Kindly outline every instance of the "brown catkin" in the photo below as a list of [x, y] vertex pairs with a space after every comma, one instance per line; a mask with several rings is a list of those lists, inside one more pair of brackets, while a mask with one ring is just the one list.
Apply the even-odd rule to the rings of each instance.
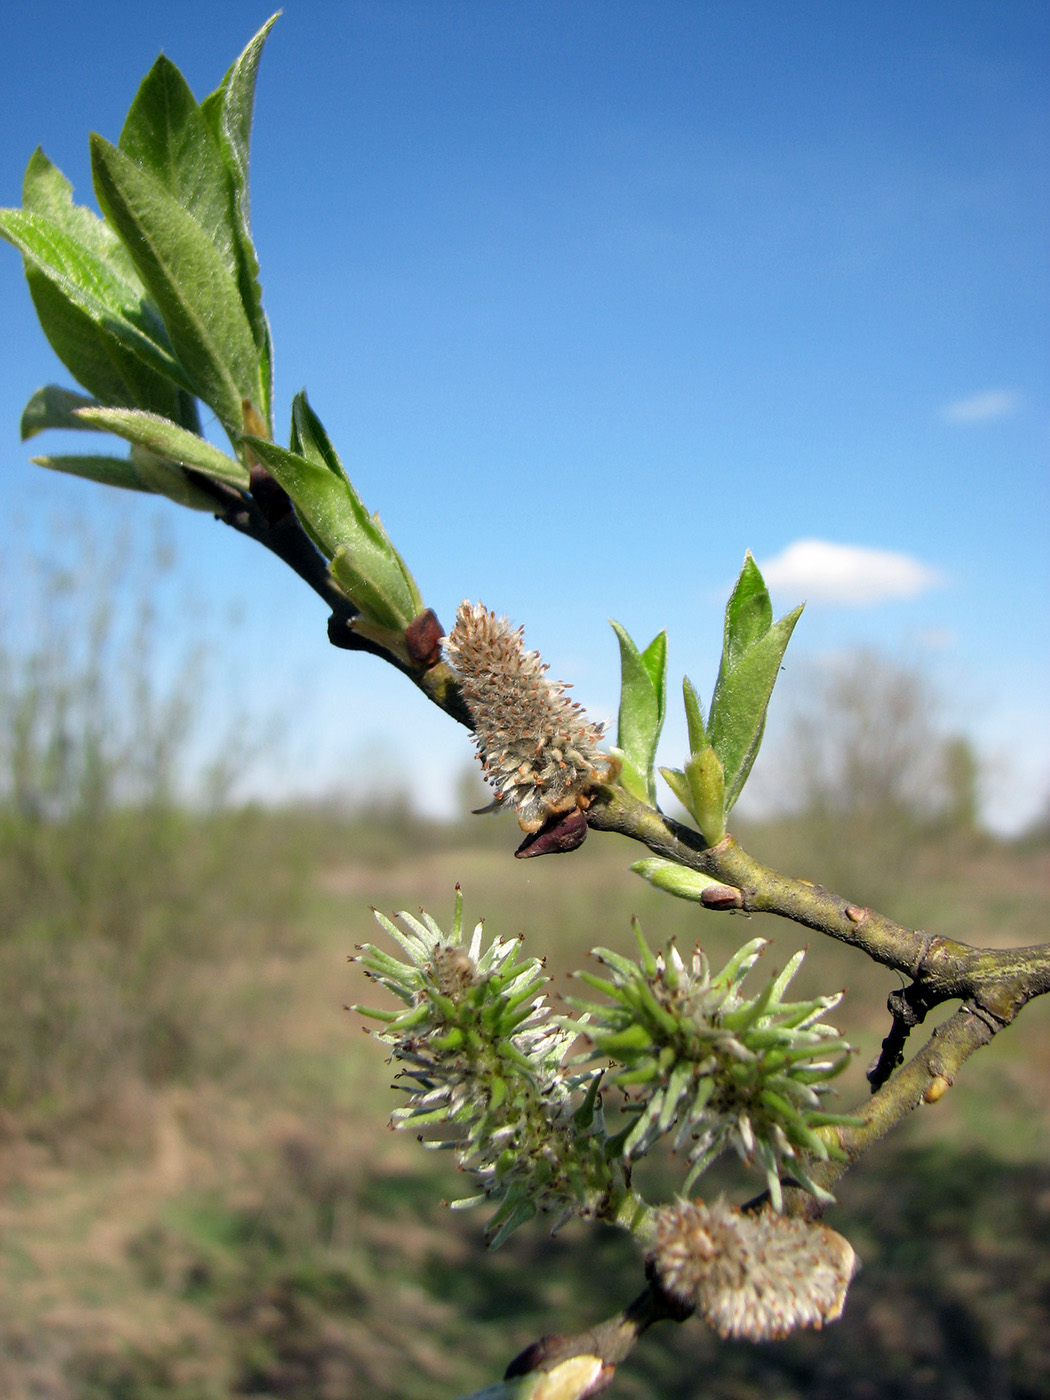
[[604, 727], [588, 720], [581, 706], [565, 696], [565, 684], [548, 679], [540, 654], [523, 648], [523, 631], [479, 604], [464, 602], [459, 606], [455, 628], [445, 640], [446, 655], [459, 675], [463, 694], [474, 724], [475, 740], [488, 783], [495, 789], [497, 802], [515, 808], [522, 831], [538, 832], [550, 817], [585, 806], [589, 792], [614, 778], [619, 768], [613, 758], [598, 751]]

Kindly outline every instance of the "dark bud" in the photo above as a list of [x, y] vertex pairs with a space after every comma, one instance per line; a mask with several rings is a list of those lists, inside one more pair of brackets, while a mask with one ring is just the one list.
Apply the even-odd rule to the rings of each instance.
[[514, 853], [516, 858], [529, 858], [548, 854], [565, 853], [578, 848], [586, 838], [588, 830], [585, 814], [580, 809], [575, 809], [567, 814], [550, 818], [540, 830], [527, 836]]
[[700, 901], [704, 907], [717, 911], [731, 910], [742, 908], [743, 898], [741, 890], [725, 885], [708, 886], [701, 892]]
[[432, 609], [427, 609], [409, 623], [405, 631], [405, 641], [408, 652], [413, 661], [426, 670], [435, 665], [441, 660], [441, 641], [444, 633], [441, 625]]

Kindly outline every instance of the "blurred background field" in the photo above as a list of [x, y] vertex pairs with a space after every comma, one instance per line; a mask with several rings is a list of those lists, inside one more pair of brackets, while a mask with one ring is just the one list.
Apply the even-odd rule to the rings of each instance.
[[[435, 1400], [493, 1381], [517, 1350], [547, 1330], [578, 1330], [623, 1306], [641, 1287], [640, 1258], [612, 1231], [573, 1227], [552, 1241], [540, 1220], [492, 1255], [481, 1248], [482, 1212], [449, 1213], [441, 1202], [465, 1192], [446, 1164], [388, 1128], [390, 1068], [344, 1003], [375, 998], [348, 956], [377, 930], [369, 906], [449, 914], [459, 881], [470, 921], [484, 914], [490, 931], [522, 931], [560, 986], [596, 943], [628, 950], [633, 913], [653, 940], [701, 941], [716, 963], [754, 933], [774, 939], [765, 964], [780, 966], [805, 939], [787, 923], [714, 915], [657, 894], [626, 870], [638, 852], [615, 837], [594, 837], [573, 856], [516, 863], [510, 819], [422, 820], [397, 790], [367, 806], [264, 809], [237, 801], [235, 773], [250, 745], [212, 701], [200, 655], [158, 672], [148, 642], [163, 619], [150, 604], [130, 630], [118, 628], [107, 603], [123, 565], [87, 595], [81, 579], [50, 568], [41, 573], [34, 648], [0, 647], [0, 1388], [4, 1400], [353, 1400]], [[1037, 1003], [975, 1060], [939, 1105], [923, 1111], [844, 1181], [832, 1219], [864, 1261], [843, 1320], [824, 1333], [757, 1348], [720, 1343], [697, 1322], [652, 1333], [615, 1383], [623, 1400], [872, 1397], [1027, 1400], [1050, 1395], [1050, 1007]], [[739, 831], [755, 855], [931, 931], [1001, 946], [1045, 939], [1050, 837], [1044, 828], [1006, 844], [977, 829], [973, 765], [926, 711], [905, 674], [881, 666], [882, 700], [866, 715], [843, 668], [811, 694], [824, 739], [847, 716], [839, 763], [819, 772], [802, 739], [768, 760], [795, 795], [792, 809]], [[884, 1001], [897, 980], [846, 949], [813, 941], [801, 979], [812, 990], [848, 989], [836, 1021], [859, 1049], [842, 1089], [845, 1104], [864, 1094], [863, 1072], [889, 1025]], [[891, 704], [912, 745], [895, 769], [878, 728]], [[704, 1189], [751, 1190], [729, 1164]], [[920, 754], [939, 758], [916, 791], [907, 786]], [[647, 1167], [673, 1190], [673, 1161]]]

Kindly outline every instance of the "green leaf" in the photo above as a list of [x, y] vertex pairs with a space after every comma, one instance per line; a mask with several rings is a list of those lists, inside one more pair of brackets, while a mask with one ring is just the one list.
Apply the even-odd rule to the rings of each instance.
[[625, 752], [616, 746], [610, 746], [610, 751], [613, 757], [619, 760], [621, 767], [618, 781], [623, 788], [646, 803], [654, 804], [654, 799], [650, 796], [647, 776]]
[[143, 449], [133, 448], [131, 458], [81, 454], [46, 456], [31, 458], [34, 464], [109, 486], [164, 495], [178, 504], [213, 513], [215, 509], [214, 498], [193, 485], [178, 466], [154, 457]]
[[721, 762], [725, 781], [725, 813], [732, 808], [746, 781], [760, 747], [768, 705], [788, 641], [802, 610], [802, 605], [771, 625], [772, 612], [768, 592], [754, 559], [749, 551], [726, 609], [723, 652], [706, 734]]
[[138, 475], [146, 487], [182, 506], [214, 514], [216, 509], [215, 497], [190, 479], [180, 465], [134, 442], [131, 447], [131, 459]]
[[697, 692], [688, 677], [683, 677], [683, 695], [687, 721], [689, 745], [690, 753], [697, 752], [706, 746], [708, 742], [701, 703]]
[[[310, 405], [305, 390], [295, 396], [292, 408], [291, 449], [318, 465], [327, 468], [343, 487], [361, 533], [390, 558], [400, 572], [403, 584], [414, 609], [412, 618], [424, 609], [422, 599], [414, 579], [384, 528], [377, 514], [370, 514], [353, 485], [323, 424]], [[349, 545], [349, 541], [342, 540], [336, 543]]]
[[216, 138], [179, 69], [162, 53], [142, 82], [126, 118], [119, 141], [119, 150], [155, 179], [207, 234], [234, 281], [238, 275], [238, 262], [233, 222], [233, 198], [230, 178]]
[[626, 631], [619, 623], [611, 621], [618, 639], [621, 661], [621, 689], [617, 745], [625, 760], [621, 783], [641, 800], [654, 804], [656, 800], [654, 768], [655, 754], [665, 715], [666, 701], [667, 636], [664, 630], [656, 636], [644, 652], [640, 652]]
[[56, 352], [81, 384], [101, 400], [142, 407], [142, 398], [162, 392], [171, 400], [174, 390], [163, 379], [191, 388], [173, 353], [165, 329], [146, 299], [140, 283], [127, 281], [115, 265], [70, 235], [60, 224], [45, 216], [21, 210], [0, 210], [0, 234], [15, 246], [24, 258], [31, 292], [44, 329]]
[[287, 492], [306, 528], [330, 562], [333, 576], [362, 613], [384, 628], [403, 633], [405, 627], [422, 609], [417, 589], [406, 584], [404, 565], [377, 522], [365, 510], [349, 482], [325, 463], [251, 435], [244, 435], [243, 442]]
[[36, 465], [83, 478], [109, 486], [141, 491], [151, 491], [150, 487], [146, 486], [139, 477], [130, 459], [103, 455], [72, 454], [34, 457], [30, 460]]
[[399, 574], [390, 569], [388, 556], [376, 555], [346, 546], [340, 546], [330, 564], [332, 577], [364, 616], [393, 635], [389, 639], [376, 636], [376, 640], [390, 641], [402, 634], [414, 615], [400, 586], [403, 581]]
[[146, 296], [129, 255], [112, 229], [90, 209], [73, 203], [73, 186], [38, 146], [30, 157], [23, 179], [22, 196], [24, 210], [48, 219], [57, 224], [75, 242], [111, 267], [121, 279], [134, 285], [141, 299]]
[[237, 241], [239, 265], [238, 278], [242, 299], [260, 355], [261, 379], [266, 398], [261, 406], [269, 422], [272, 406], [272, 348], [269, 325], [263, 309], [257, 257], [250, 231], [249, 172], [250, 137], [258, 63], [269, 32], [278, 17], [276, 13], [263, 25], [228, 71], [220, 87], [201, 103], [202, 115], [216, 136], [231, 180], [234, 206], [234, 228]]
[[[26, 266], [26, 277], [37, 318], [53, 350], [75, 379], [100, 402], [121, 406], [145, 408], [180, 422], [191, 430], [199, 427], [196, 401], [191, 392], [152, 367], [137, 351], [127, 347], [128, 335], [114, 334], [78, 306], [58, 285], [30, 264]], [[158, 331], [167, 340], [158, 320]]]
[[724, 625], [723, 668], [730, 671], [749, 648], [768, 632], [772, 624], [772, 606], [764, 580], [749, 549], [745, 555], [745, 561], [726, 608]]
[[662, 767], [658, 770], [674, 795], [686, 810], [690, 810], [692, 795], [685, 773], [680, 770]]
[[711, 742], [723, 765], [726, 785], [726, 813], [734, 805], [748, 777], [760, 746], [768, 705], [788, 642], [804, 606], [800, 606], [775, 623], [763, 637], [748, 649], [731, 672], [719, 676], [709, 727]]
[[657, 697], [659, 709], [659, 716], [661, 725], [665, 716], [666, 702], [667, 642], [667, 633], [665, 628], [655, 637], [641, 654], [641, 658], [651, 678]]
[[[23, 209], [53, 222], [89, 257], [106, 268], [116, 283], [120, 299], [116, 322], [105, 310], [115, 304], [112, 283], [100, 316], [72, 300], [67, 289], [27, 261], [26, 271], [32, 299], [46, 336], [69, 371], [103, 403], [147, 409], [174, 420], [193, 431], [200, 429], [196, 404], [176, 365], [163, 323], [148, 298], [131, 259], [115, 233], [89, 209], [74, 204], [72, 185], [38, 147], [28, 162], [23, 181]], [[123, 316], [138, 329], [130, 338], [121, 326]], [[144, 331], [150, 344], [144, 348], [139, 336]], [[164, 357], [157, 363], [156, 350]]]
[[20, 440], [25, 441], [41, 432], [51, 428], [67, 430], [92, 430], [93, 426], [77, 416], [75, 411], [81, 408], [98, 406], [94, 399], [71, 390], [54, 385], [47, 385], [35, 391], [23, 410], [20, 422]]
[[291, 430], [291, 449], [320, 466], [324, 466], [348, 487], [353, 500], [355, 513], [363, 528], [369, 528], [372, 522], [371, 516], [355, 491], [335, 448], [321, 421], [309, 403], [305, 389], [293, 398]]
[[248, 186], [248, 154], [256, 72], [266, 35], [277, 16], [273, 17], [230, 69], [219, 89], [199, 106], [178, 68], [161, 54], [140, 88], [121, 133], [119, 148], [150, 173], [196, 221], [211, 240], [236, 286], [254, 341], [259, 363], [259, 408], [269, 428], [272, 424], [272, 345], [258, 278], [258, 261], [250, 233]]
[[250, 479], [247, 468], [202, 438], [165, 419], [143, 411], [91, 407], [78, 409], [76, 417], [81, 424], [110, 432], [159, 456], [242, 490], [248, 490]]
[[705, 889], [720, 885], [720, 881], [666, 859], [657, 857], [647, 857], [630, 864], [629, 869], [657, 888], [681, 898], [699, 902]]
[[691, 797], [689, 807], [707, 844], [715, 845], [725, 837], [725, 822], [726, 810], [724, 770], [713, 746], [709, 745], [691, 755], [685, 766], [685, 774]]
[[99, 205], [130, 251], [139, 274], [159, 310], [178, 358], [196, 393], [213, 409], [233, 437], [243, 428], [242, 400], [258, 405], [262, 402], [259, 357], [236, 283], [210, 237], [156, 179], [117, 148], [96, 134], [91, 137], [92, 168]]

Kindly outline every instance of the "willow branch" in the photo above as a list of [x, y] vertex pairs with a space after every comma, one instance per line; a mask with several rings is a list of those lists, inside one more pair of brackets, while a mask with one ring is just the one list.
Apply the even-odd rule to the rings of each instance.
[[[857, 948], [875, 961], [904, 975], [910, 984], [889, 999], [894, 1023], [870, 1075], [874, 1093], [854, 1110], [854, 1124], [819, 1130], [840, 1149], [834, 1158], [806, 1163], [810, 1177], [828, 1189], [871, 1147], [922, 1103], [935, 1103], [953, 1083], [963, 1063], [1014, 1019], [1026, 1002], [1050, 990], [1050, 945], [1004, 950], [978, 948], [907, 927], [810, 882], [785, 876], [753, 859], [731, 835], [708, 847], [700, 834], [631, 796], [623, 787], [605, 786], [594, 792], [586, 812], [562, 817], [528, 839], [529, 855], [575, 848], [589, 829], [618, 832], [662, 857], [715, 880], [708, 908], [775, 914]], [[661, 1319], [683, 1320], [691, 1311], [667, 1297], [651, 1277], [647, 1288], [629, 1307], [599, 1326], [576, 1335], [542, 1338], [512, 1362], [502, 1383], [483, 1392], [487, 1400], [583, 1400], [605, 1389], [646, 1328]], [[434, 703], [470, 730], [474, 727], [455, 672], [443, 660], [432, 666], [408, 667], [354, 630], [355, 609], [336, 586], [327, 566], [291, 508], [262, 483], [254, 498], [223, 488], [219, 519], [280, 557], [330, 607], [329, 638], [335, 646], [369, 651], [399, 667]], [[963, 1003], [908, 1063], [899, 1067], [908, 1035], [933, 1006], [951, 998]], [[815, 1217], [823, 1209], [811, 1191], [788, 1187], [784, 1207], [793, 1214]], [[569, 840], [563, 829], [576, 819]]]
[[[856, 1125], [820, 1130], [822, 1136], [835, 1139], [843, 1154], [842, 1159], [808, 1164], [807, 1170], [816, 1183], [829, 1189], [876, 1143], [919, 1106], [935, 1104], [953, 1084], [966, 1059], [991, 1041], [1004, 1025], [973, 1004], [966, 1003], [933, 1032], [925, 1046], [878, 1091], [855, 1108]], [[824, 1209], [810, 1192], [793, 1187], [784, 1194], [786, 1211], [812, 1219]]]
[[[631, 796], [623, 787], [606, 786], [597, 790], [585, 816], [588, 829], [617, 832], [646, 846], [653, 853], [719, 881], [728, 897], [708, 907], [776, 914], [855, 947], [910, 979], [910, 986], [890, 1000], [894, 1023], [871, 1079], [876, 1092], [860, 1112], [866, 1127], [844, 1143], [847, 1154], [860, 1150], [922, 1100], [932, 1079], [951, 1081], [958, 1065], [1018, 1013], [1029, 1000], [1050, 990], [1050, 944], [1014, 949], [985, 949], [911, 929], [810, 882], [783, 875], [757, 862], [730, 836], [708, 848], [700, 834]], [[354, 608], [332, 579], [326, 562], [303, 529], [288, 499], [264, 473], [249, 496], [200, 477], [216, 497], [217, 515], [227, 525], [264, 546], [289, 566], [330, 607], [329, 638], [336, 646], [369, 651], [396, 666], [437, 705], [468, 729], [474, 729], [454, 671], [443, 660], [428, 668], [410, 668], [353, 630]], [[965, 1003], [909, 1065], [895, 1073], [908, 1033], [934, 1005], [955, 998]], [[573, 848], [585, 833], [570, 843], [532, 841], [536, 852]]]
[[721, 906], [750, 913], [763, 912], [776, 914], [862, 950], [874, 960], [921, 984], [928, 1007], [948, 999], [969, 999], [1005, 1025], [1027, 1001], [1050, 990], [1050, 944], [1014, 949], [985, 949], [911, 929], [869, 909], [854, 904], [819, 885], [777, 873], [754, 859], [729, 835], [714, 847], [705, 847], [699, 834], [632, 797], [623, 788], [602, 788], [587, 813], [588, 825], [594, 829], [614, 831], [641, 842], [656, 854], [707, 875], [736, 892], [737, 897]]

